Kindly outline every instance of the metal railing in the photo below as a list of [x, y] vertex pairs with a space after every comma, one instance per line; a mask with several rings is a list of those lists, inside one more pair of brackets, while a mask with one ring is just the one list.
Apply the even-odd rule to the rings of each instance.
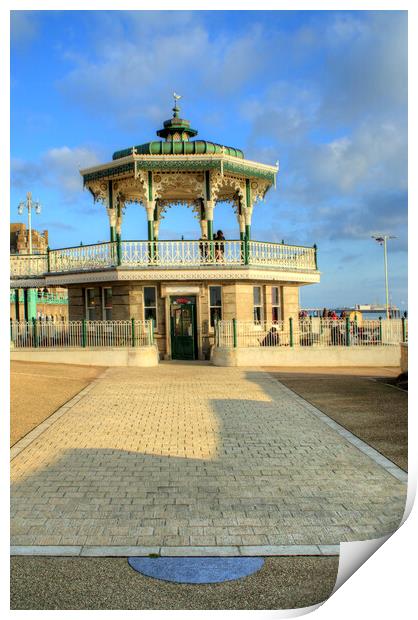
[[279, 264], [288, 269], [307, 270], [316, 270], [315, 248], [299, 246], [291, 246], [283, 244], [255, 241], [249, 241], [249, 259], [251, 264], [258, 265], [274, 266]]
[[80, 246], [49, 251], [48, 270], [51, 273], [59, 273], [73, 271], [89, 271], [113, 267], [117, 265], [117, 242], [106, 243]]
[[306, 319], [271, 322], [264, 321], [260, 322], [229, 321], [221, 320], [216, 323], [215, 345], [220, 348], [253, 347], [309, 346], [318, 347], [343, 346], [374, 346], [379, 345], [389, 346], [408, 341], [408, 321], [404, 319], [388, 319], [353, 321], [346, 319], [336, 319], [310, 318]]
[[48, 270], [47, 255], [25, 255], [10, 255], [10, 275], [11, 279], [18, 278], [39, 276], [43, 276]]
[[17, 349], [28, 348], [109, 348], [143, 347], [154, 344], [153, 320], [101, 321], [90, 321], [84, 320], [80, 321], [44, 320], [40, 319], [29, 321], [10, 321], [10, 335], [12, 346]]
[[79, 271], [94, 271], [119, 266], [129, 268], [141, 268], [157, 266], [167, 268], [218, 266], [234, 267], [232, 266], [247, 265], [273, 267], [280, 270], [317, 271], [316, 256], [316, 248], [296, 246], [266, 242], [233, 240], [227, 241], [119, 241], [51, 250], [45, 255], [11, 255], [11, 279], [40, 276], [50, 273], [61, 273]]
[[[68, 295], [63, 293], [37, 292], [36, 302], [39, 304], [44, 304], [67, 305], [68, 303]], [[15, 295], [14, 291], [10, 291], [10, 302], [13, 303], [15, 302]], [[24, 297], [22, 289], [19, 295], [19, 303], [24, 303]]]

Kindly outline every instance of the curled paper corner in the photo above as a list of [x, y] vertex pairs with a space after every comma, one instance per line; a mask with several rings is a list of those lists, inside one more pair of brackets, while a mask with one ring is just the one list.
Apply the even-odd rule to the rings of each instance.
[[[327, 599], [323, 601], [315, 604], [311, 606], [300, 608], [286, 609], [282, 609], [276, 610], [272, 612], [271, 617], [277, 618], [293, 618], [300, 617], [306, 615], [315, 611], [325, 603]], [[266, 613], [267, 615], [269, 611], [263, 610], [263, 619]], [[270, 617], [268, 614], [267, 617]]]
[[377, 539], [372, 539], [363, 541], [343, 542], [340, 543], [340, 557], [337, 577], [331, 596], [371, 557], [393, 534], [392, 533]]
[[380, 538], [362, 541], [344, 542], [340, 542], [340, 555], [338, 572], [336, 582], [330, 597], [383, 545], [386, 541], [402, 527], [409, 517], [413, 508], [416, 495], [416, 481], [409, 477], [408, 482], [407, 495], [403, 517], [397, 528], [391, 533]]

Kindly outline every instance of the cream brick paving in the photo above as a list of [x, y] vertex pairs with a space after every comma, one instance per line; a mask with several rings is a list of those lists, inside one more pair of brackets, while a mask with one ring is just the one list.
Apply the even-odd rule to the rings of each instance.
[[327, 544], [380, 537], [396, 529], [402, 519], [407, 487], [304, 408], [304, 401], [263, 372], [200, 365], [162, 364], [157, 368], [110, 368], [88, 393], [12, 460], [12, 545], [112, 545], [175, 546]]

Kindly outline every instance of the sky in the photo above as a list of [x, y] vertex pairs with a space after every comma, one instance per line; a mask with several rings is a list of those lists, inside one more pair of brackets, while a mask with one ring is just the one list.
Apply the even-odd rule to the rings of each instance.
[[[241, 148], [249, 159], [280, 166], [277, 185], [253, 211], [252, 238], [301, 245], [317, 244], [321, 283], [301, 288], [302, 307], [326, 307], [385, 302], [383, 249], [370, 235], [383, 232], [397, 237], [388, 242], [390, 300], [403, 309], [407, 307], [407, 17], [406, 11], [298, 11], [12, 11], [11, 25], [11, 222], [27, 220], [16, 211], [28, 190], [42, 203], [42, 214], [33, 216], [33, 228], [48, 229], [51, 249], [108, 240], [109, 226], [105, 209], [83, 190], [79, 169], [111, 160], [113, 151], [159, 138], [154, 134], [171, 115], [173, 90], [181, 94], [181, 113], [199, 133], [198, 138]], [[169, 210], [160, 226], [160, 239], [198, 239], [201, 230], [190, 209], [178, 205]], [[127, 205], [121, 236], [126, 239], [147, 239], [145, 210], [137, 205]], [[214, 228], [223, 230], [227, 239], [239, 238], [239, 230], [231, 205], [221, 203], [215, 207]]]

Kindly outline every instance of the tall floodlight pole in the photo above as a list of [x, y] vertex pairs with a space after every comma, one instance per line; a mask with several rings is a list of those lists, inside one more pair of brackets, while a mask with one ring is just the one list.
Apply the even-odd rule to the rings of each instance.
[[384, 262], [385, 278], [386, 308], [386, 316], [388, 319], [390, 315], [389, 310], [389, 296], [388, 275], [387, 252], [387, 239], [395, 239], [396, 237], [391, 235], [383, 234], [378, 235], [372, 235], [372, 238], [376, 240], [380, 245], [383, 245], [384, 253]]
[[21, 201], [18, 207], [18, 211], [19, 215], [23, 214], [25, 207], [28, 211], [28, 224], [29, 246], [29, 254], [32, 254], [32, 236], [31, 217], [31, 212], [34, 207], [36, 215], [41, 213], [41, 206], [39, 201], [33, 202], [32, 200], [32, 196], [31, 192], [27, 192], [26, 202]]

